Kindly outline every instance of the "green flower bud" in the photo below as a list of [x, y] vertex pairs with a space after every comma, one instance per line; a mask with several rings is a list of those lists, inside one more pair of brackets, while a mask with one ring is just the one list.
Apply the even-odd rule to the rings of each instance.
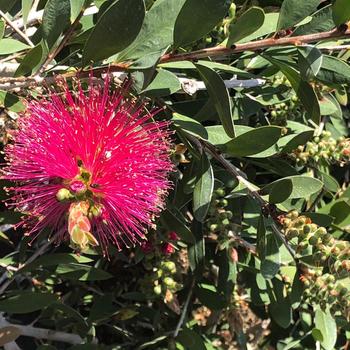
[[216, 195], [220, 197], [224, 197], [225, 196], [225, 192], [224, 188], [218, 188], [215, 192]]
[[228, 205], [228, 201], [226, 199], [222, 199], [220, 200], [220, 204], [222, 207], [226, 207]]
[[165, 277], [163, 280], [164, 285], [170, 288], [175, 288], [176, 286], [176, 282], [172, 279], [174, 278], [169, 277]]
[[226, 226], [230, 225], [230, 221], [228, 219], [224, 219], [223, 221], [222, 219], [222, 224]]
[[155, 286], [154, 286], [153, 290], [156, 295], [161, 295], [162, 291], [161, 285], [157, 285]]
[[211, 225], [210, 226], [210, 231], [213, 232], [217, 231], [219, 227], [217, 224], [213, 224]]
[[73, 195], [68, 189], [64, 188], [61, 188], [56, 194], [56, 196], [57, 200], [61, 202], [62, 201], [66, 201], [75, 197]]
[[161, 263], [161, 268], [168, 272], [174, 274], [172, 273], [176, 273], [176, 266], [174, 262], [170, 261], [165, 261]]
[[318, 237], [316, 236], [311, 236], [308, 241], [309, 241], [309, 243], [313, 246], [317, 245], [320, 241]]

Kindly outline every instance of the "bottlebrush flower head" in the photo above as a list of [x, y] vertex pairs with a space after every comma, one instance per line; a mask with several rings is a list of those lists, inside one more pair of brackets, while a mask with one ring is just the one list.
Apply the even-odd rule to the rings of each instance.
[[5, 151], [6, 166], [3, 171], [3, 179], [14, 181], [17, 185], [9, 189], [14, 193], [8, 204], [26, 214], [20, 224], [27, 229], [26, 234], [35, 236], [48, 226], [55, 234], [57, 243], [69, 237], [72, 247], [84, 251], [90, 246], [101, 245], [105, 253], [108, 244], [112, 243], [120, 249], [123, 245], [130, 246], [145, 239], [145, 234], [148, 228], [154, 226], [153, 221], [163, 208], [164, 198], [170, 186], [168, 176], [173, 167], [169, 157], [170, 144], [168, 122], [157, 122], [152, 119], [156, 111], [146, 112], [144, 104], [130, 97], [125, 88], [117, 88], [112, 93], [108, 78], [102, 87], [97, 85], [90, 79], [86, 94], [78, 81], [75, 92], [70, 91], [65, 81], [59, 81], [61, 91], [50, 91], [47, 97], [29, 102], [26, 113], [19, 119], [18, 128], [13, 135], [13, 142], [6, 146]]

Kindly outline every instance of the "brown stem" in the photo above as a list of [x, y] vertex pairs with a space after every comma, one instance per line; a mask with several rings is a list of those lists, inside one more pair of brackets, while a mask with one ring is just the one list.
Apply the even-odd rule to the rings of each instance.
[[227, 172], [233, 176], [242, 184], [247, 188], [248, 195], [258, 203], [261, 208], [263, 214], [270, 216], [273, 221], [271, 227], [276, 236], [282, 241], [286, 248], [293, 258], [295, 258], [295, 253], [290, 245], [284, 235], [279, 228], [276, 216], [275, 207], [266, 201], [259, 193], [257, 188], [252, 184], [248, 181], [246, 176], [241, 170], [234, 166], [231, 162], [227, 161], [217, 149], [213, 145], [206, 141], [202, 139], [197, 138], [189, 134], [185, 135], [189, 140], [195, 144], [200, 144], [202, 148], [222, 165], [227, 171]]
[[[337, 28], [330, 31], [306, 35], [297, 36], [293, 37], [273, 38], [264, 39], [236, 45], [230, 49], [222, 46], [185, 53], [177, 54], [165, 54], [160, 58], [159, 63], [164, 63], [185, 60], [190, 60], [194, 61], [203, 58], [214, 58], [226, 56], [245, 51], [257, 51], [271, 47], [285, 46], [292, 45], [297, 45], [301, 46], [310, 43], [333, 38], [350, 37], [350, 29], [343, 30]], [[6, 90], [17, 89], [21, 89], [37, 84], [35, 77], [0, 78], [0, 83], [11, 85]], [[96, 75], [103, 73], [107, 71], [111, 72], [126, 71], [131, 67], [132, 62], [121, 62], [108, 65], [110, 66], [99, 67], [83, 71], [79, 71], [80, 76], [88, 74], [92, 71]], [[44, 69], [61, 50], [74, 32], [74, 27], [79, 21], [82, 15], [81, 12], [66, 34], [60, 45], [52, 53], [44, 64]], [[78, 72], [68, 72], [61, 75], [66, 78], [70, 78], [78, 74]], [[50, 79], [50, 77], [44, 79]]]
[[297, 36], [293, 37], [271, 38], [254, 41], [235, 45], [231, 48], [221, 46], [184, 53], [176, 54], [166, 54], [161, 57], [160, 63], [163, 63], [186, 60], [196, 60], [209, 57], [213, 58], [225, 56], [229, 56], [236, 53], [240, 53], [246, 51], [257, 51], [268, 48], [273, 47], [294, 45], [295, 46], [301, 46], [307, 44], [333, 38], [350, 37], [350, 29], [344, 30], [336, 28], [329, 31], [319, 33]]

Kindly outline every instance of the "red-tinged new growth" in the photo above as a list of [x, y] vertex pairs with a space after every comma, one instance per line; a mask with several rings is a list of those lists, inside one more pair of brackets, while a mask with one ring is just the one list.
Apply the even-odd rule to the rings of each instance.
[[62, 91], [49, 93], [47, 98], [29, 102], [26, 113], [19, 120], [18, 129], [13, 135], [13, 142], [6, 146], [5, 152], [7, 164], [1, 178], [17, 182], [10, 190], [14, 192], [9, 205], [26, 214], [21, 224], [28, 229], [26, 234], [35, 236], [47, 227], [52, 229], [58, 242], [68, 238], [75, 249], [85, 251], [91, 246], [101, 245], [105, 253], [108, 243], [114, 244], [120, 249], [122, 245], [129, 246], [143, 241], [148, 228], [154, 226], [154, 220], [163, 208], [165, 196], [170, 186], [168, 176], [173, 166], [168, 155], [170, 147], [168, 122], [157, 122], [152, 119], [156, 112], [146, 112], [144, 105], [127, 95], [124, 88], [118, 88], [111, 93], [108, 78], [103, 87], [93, 84], [91, 80], [86, 94], [78, 82], [76, 92], [70, 92], [65, 81], [59, 81]]

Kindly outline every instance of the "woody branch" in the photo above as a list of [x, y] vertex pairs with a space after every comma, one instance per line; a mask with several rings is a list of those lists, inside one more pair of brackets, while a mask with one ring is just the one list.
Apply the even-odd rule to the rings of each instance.
[[[350, 38], [350, 29], [336, 28], [329, 31], [318, 33], [291, 37], [273, 38], [264, 39], [235, 45], [229, 48], [221, 46], [184, 53], [172, 53], [163, 55], [159, 60], [159, 64], [186, 60], [191, 61], [207, 58], [218, 59], [226, 57], [246, 51], [258, 52], [265, 49], [273, 47], [296, 46], [303, 46], [311, 43], [315, 43], [323, 40], [339, 38]], [[42, 78], [30, 76], [31, 77], [0, 77], [0, 82], [1, 88], [6, 90], [21, 89], [37, 84], [38, 79], [41, 79], [50, 81], [51, 77], [46, 77]], [[93, 74], [99, 75], [107, 71], [112, 72], [121, 72], [126, 71], [131, 68], [133, 62], [122, 62], [112, 64], [108, 66], [99, 67], [92, 70]], [[89, 69], [72, 72], [62, 73], [62, 76], [68, 78], [79, 74], [81, 76], [88, 75], [91, 71], [90, 67]], [[334, 50], [343, 49], [342, 46], [334, 46]], [[327, 50], [331, 49], [328, 45]], [[44, 71], [41, 75], [45, 75]]]

